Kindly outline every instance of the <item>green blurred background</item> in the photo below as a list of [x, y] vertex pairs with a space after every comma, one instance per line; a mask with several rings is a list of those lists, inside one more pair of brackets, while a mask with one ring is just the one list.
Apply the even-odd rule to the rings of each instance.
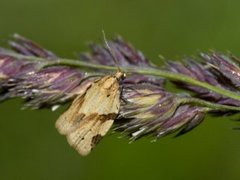
[[[54, 126], [55, 121], [64, 108], [53, 113], [48, 110], [33, 111], [29, 110], [21, 111], [21, 100], [13, 100], [0, 104], [0, 180], [17, 179], [32, 179], [37, 180], [50, 179], [63, 180], [67, 179], [74, 180], [114, 179], [120, 180], [134, 179], [143, 180], [151, 179], [178, 180], [197, 179], [240, 180], [240, 131], [233, 131], [231, 128], [238, 124], [229, 118], [216, 118], [208, 117], [205, 122], [192, 132], [179, 138], [166, 137], [153, 144], [149, 137], [130, 144], [127, 139], [120, 139], [118, 134], [107, 136], [88, 157], [80, 157], [67, 143], [64, 137], [59, 135]], [[201, 50], [207, 50], [212, 48], [223, 51], [229, 50], [240, 57], [240, 24], [239, 20], [240, 14], [240, 1], [236, 0], [152, 0], [147, 1], [141, 0], [123, 0], [119, 1], [107, 0], [102, 1], [84, 0], [0, 0], [0, 42], [3, 47], [10, 35], [16, 32], [32, 39], [61, 56], [73, 58], [76, 52], [87, 50], [86, 45], [90, 40], [99, 41], [102, 35], [100, 30], [104, 29], [108, 36], [119, 34], [145, 53], [154, 63], [161, 64], [158, 54], [162, 55], [169, 59], [178, 60], [187, 55], [195, 55]]]

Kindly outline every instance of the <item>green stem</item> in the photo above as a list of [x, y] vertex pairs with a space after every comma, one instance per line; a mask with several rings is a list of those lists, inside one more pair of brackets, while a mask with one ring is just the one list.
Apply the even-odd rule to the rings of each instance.
[[[120, 69], [127, 73], [131, 73], [135, 72], [141, 74], [157, 76], [163, 77], [172, 80], [184, 82], [204, 88], [208, 89], [210, 91], [215, 92], [222, 95], [233, 99], [240, 100], [240, 94], [224, 89], [208, 84], [209, 83], [199, 81], [191, 77], [181, 74], [159, 69], [138, 67], [120, 67]], [[60, 58], [56, 60], [52, 61], [49, 61], [49, 59], [31, 56], [26, 56], [11, 52], [7, 52], [6, 54], [19, 59], [30, 60], [38, 61], [43, 64], [44, 68], [46, 66], [63, 65], [79, 67], [83, 67], [97, 69], [109, 70], [113, 71], [114, 70], [118, 70], [118, 67], [108, 66], [89, 63], [83, 61], [70, 59]]]
[[225, 110], [236, 111], [240, 111], [240, 107], [225, 105], [218, 104], [209, 102], [209, 101], [202, 100], [197, 98], [180, 98], [180, 103], [185, 104], [191, 104], [209, 108], [208, 110], [212, 111], [213, 110], [223, 110], [227, 111]]

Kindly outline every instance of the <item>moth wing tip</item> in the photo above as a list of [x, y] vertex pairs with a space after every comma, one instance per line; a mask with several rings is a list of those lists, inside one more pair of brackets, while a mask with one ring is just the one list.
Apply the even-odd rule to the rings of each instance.
[[68, 136], [67, 134], [67, 140], [70, 146], [74, 148], [81, 156], [86, 156], [91, 152], [91, 148], [88, 148], [79, 142], [80, 143], [76, 143], [76, 140], [72, 138], [73, 137], [69, 134]]
[[91, 151], [88, 151], [80, 149], [76, 149], [78, 153], [82, 156], [85, 156], [89, 155]]
[[55, 124], [55, 127], [61, 135], [66, 135], [67, 131], [67, 130], [64, 126], [61, 120], [62, 119], [58, 119]]

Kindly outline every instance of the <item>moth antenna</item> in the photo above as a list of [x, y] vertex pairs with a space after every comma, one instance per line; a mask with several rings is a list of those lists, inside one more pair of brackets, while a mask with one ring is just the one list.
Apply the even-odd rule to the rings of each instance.
[[103, 29], [102, 31], [103, 35], [103, 39], [105, 44], [107, 48], [107, 49], [112, 57], [114, 61], [117, 66], [119, 72], [120, 71], [121, 72], [120, 66], [118, 61], [114, 53], [108, 43], [105, 32], [104, 31]]

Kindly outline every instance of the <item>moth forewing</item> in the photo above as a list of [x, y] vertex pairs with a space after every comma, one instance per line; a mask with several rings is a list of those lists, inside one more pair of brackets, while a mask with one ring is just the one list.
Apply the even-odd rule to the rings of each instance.
[[116, 72], [114, 76], [105, 76], [101, 78], [95, 82], [88, 88], [84, 94], [77, 97], [76, 98], [68, 110], [60, 116], [56, 123], [56, 127], [60, 133], [66, 135], [68, 140], [69, 144], [75, 148], [81, 155], [85, 155], [89, 154], [91, 150], [99, 141], [109, 130], [113, 124], [114, 120], [119, 112], [120, 104], [120, 94], [119, 83], [120, 79], [124, 77], [124, 73], [120, 72]]
[[86, 118], [85, 120], [89, 122], [87, 123], [81, 124], [79, 128], [71, 133], [68, 134], [67, 137], [69, 144], [75, 148], [81, 155], [86, 155], [90, 153], [91, 149], [95, 147], [95, 146], [108, 131], [111, 127], [113, 123], [114, 119], [109, 118], [101, 117], [98, 115], [94, 115], [96, 116], [91, 118], [93, 119], [90, 119]]
[[68, 110], [63, 113], [57, 120], [55, 125], [58, 130], [60, 134], [65, 135], [69, 133], [67, 132], [71, 132], [74, 129], [76, 129], [76, 124], [74, 124], [78, 122], [77, 118], [78, 119], [82, 119], [78, 113], [80, 108], [81, 108], [82, 104], [84, 100], [84, 95], [80, 95], [75, 98], [75, 99], [72, 103]]

